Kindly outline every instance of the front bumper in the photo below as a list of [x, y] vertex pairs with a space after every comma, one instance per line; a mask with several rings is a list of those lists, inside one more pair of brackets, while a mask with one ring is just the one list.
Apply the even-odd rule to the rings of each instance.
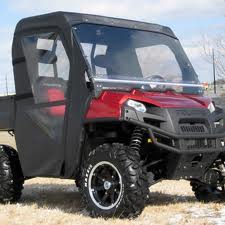
[[[124, 115], [124, 120], [135, 125], [146, 129], [148, 132], [153, 144], [161, 149], [171, 152], [179, 154], [187, 154], [211, 152], [218, 152], [216, 153], [224, 152], [225, 148], [224, 145], [225, 129], [221, 132], [198, 134], [200, 133], [185, 134], [181, 134], [164, 130], [160, 128], [147, 123], [144, 120], [144, 118], [149, 118], [154, 120], [165, 121], [165, 119], [161, 116], [138, 112], [135, 111], [131, 108], [125, 106]], [[171, 140], [170, 144], [166, 144], [161, 141], [159, 141], [161, 137], [165, 139]], [[188, 146], [188, 144], [193, 143]]]
[[[185, 179], [189, 180], [194, 179], [201, 179], [201, 178], [212, 164], [225, 149], [224, 145], [225, 129], [217, 130], [212, 129], [212, 125], [215, 118], [208, 119], [208, 113], [204, 118], [211, 127], [207, 133], [198, 133], [200, 132], [185, 134], [179, 133], [179, 121], [187, 117], [189, 121], [201, 119], [204, 117], [202, 113], [194, 115], [191, 113], [188, 115], [184, 113], [181, 117], [174, 115], [173, 111], [168, 113], [167, 109], [158, 109], [159, 113], [152, 114], [146, 113], [140, 113], [129, 107], [125, 107], [123, 115], [124, 115], [123, 121], [124, 120], [136, 126], [141, 127], [147, 131], [154, 146], [158, 147], [161, 153], [165, 152], [166, 154], [161, 155], [165, 163], [163, 179]], [[159, 121], [166, 124], [167, 129], [162, 129], [159, 125], [158, 127], [146, 122], [146, 118], [152, 121]], [[215, 119], [221, 118], [222, 114]], [[171, 132], [172, 128], [175, 132]], [[162, 141], [166, 139], [168, 141]], [[167, 112], [163, 112], [163, 110]]]

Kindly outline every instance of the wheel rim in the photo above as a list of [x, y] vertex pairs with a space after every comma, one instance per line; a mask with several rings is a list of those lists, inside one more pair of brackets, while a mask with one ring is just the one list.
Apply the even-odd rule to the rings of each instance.
[[88, 181], [88, 188], [90, 196], [95, 205], [101, 209], [106, 210], [112, 209], [113, 208], [117, 205], [120, 200], [120, 199], [122, 192], [122, 178], [119, 171], [118, 170], [112, 163], [105, 161], [101, 162], [100, 162], [94, 166], [91, 170]]

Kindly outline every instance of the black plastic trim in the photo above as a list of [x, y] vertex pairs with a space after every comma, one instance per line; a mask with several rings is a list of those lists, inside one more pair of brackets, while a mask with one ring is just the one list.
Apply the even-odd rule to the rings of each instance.
[[[126, 106], [123, 111], [123, 114], [122, 119], [134, 125], [139, 126], [146, 129], [148, 131], [149, 135], [152, 140], [153, 144], [162, 149], [166, 150], [170, 152], [181, 154], [206, 153], [204, 152], [221, 152], [225, 151], [225, 147], [219, 146], [220, 139], [224, 138], [225, 136], [225, 128], [222, 132], [218, 133], [215, 131], [211, 131], [211, 133], [206, 133], [182, 134], [176, 133], [162, 129], [153, 125], [144, 122], [144, 118], [151, 118], [157, 120], [157, 118], [159, 122], [166, 121], [166, 119], [161, 116], [157, 116], [153, 114], [148, 113], [144, 113], [136, 111], [132, 108]], [[157, 141], [155, 134], [170, 138], [179, 141], [190, 139], [196, 139], [194, 140], [203, 139], [215, 139], [216, 143], [216, 148], [213, 147], [209, 148], [187, 149], [183, 149], [168, 145], [165, 144]]]
[[192, 135], [194, 136], [188, 135], [179, 135], [170, 133], [165, 131], [161, 129], [147, 124], [143, 122], [138, 121], [131, 119], [128, 121], [132, 123], [132, 124], [140, 126], [148, 129], [149, 134], [154, 144], [159, 147], [172, 152], [181, 154], [191, 154], [195, 153], [212, 152], [221, 152], [225, 151], [225, 148], [219, 148], [201, 149], [185, 150], [181, 150], [177, 148], [166, 145], [157, 141], [156, 139], [153, 131], [157, 131], [158, 134], [160, 134], [168, 136], [169, 138], [182, 139], [189, 139], [193, 138], [197, 139], [208, 138], [220, 138], [225, 137], [225, 133], [220, 134], [216, 134], [198, 135]]
[[112, 122], [120, 122], [120, 120], [115, 118], [95, 118], [91, 119], [85, 119], [84, 123], [86, 124], [93, 123], [97, 123]]

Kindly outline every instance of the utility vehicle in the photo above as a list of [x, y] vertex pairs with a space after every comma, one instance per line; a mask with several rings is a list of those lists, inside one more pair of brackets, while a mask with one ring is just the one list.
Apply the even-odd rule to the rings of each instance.
[[57, 12], [24, 19], [19, 22], [15, 31], [12, 50], [16, 95], [0, 98], [0, 131], [6, 131], [15, 136], [17, 151], [6, 145], [1, 145], [0, 162], [0, 199], [3, 203], [19, 201], [24, 180], [36, 177], [55, 177], [75, 180], [81, 192], [85, 205], [92, 216], [113, 217], [135, 217], [141, 213], [149, 197], [149, 187], [160, 180], [167, 179], [184, 179], [189, 181], [198, 200], [203, 201], [220, 201], [224, 198], [225, 168], [224, 139], [225, 135], [223, 110], [215, 106], [210, 98], [204, 97], [203, 88], [179, 41], [170, 28], [159, 25], [113, 18], [75, 13]]

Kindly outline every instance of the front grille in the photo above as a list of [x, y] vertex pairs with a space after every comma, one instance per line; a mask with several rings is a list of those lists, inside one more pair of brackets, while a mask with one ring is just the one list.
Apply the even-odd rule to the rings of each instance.
[[205, 133], [207, 132], [206, 127], [202, 124], [193, 125], [189, 124], [184, 124], [186, 125], [180, 125], [180, 129], [182, 133], [187, 133], [185, 134], [190, 133]]
[[205, 149], [216, 148], [216, 139], [185, 139], [184, 142], [184, 148], [188, 150], [197, 149]]

